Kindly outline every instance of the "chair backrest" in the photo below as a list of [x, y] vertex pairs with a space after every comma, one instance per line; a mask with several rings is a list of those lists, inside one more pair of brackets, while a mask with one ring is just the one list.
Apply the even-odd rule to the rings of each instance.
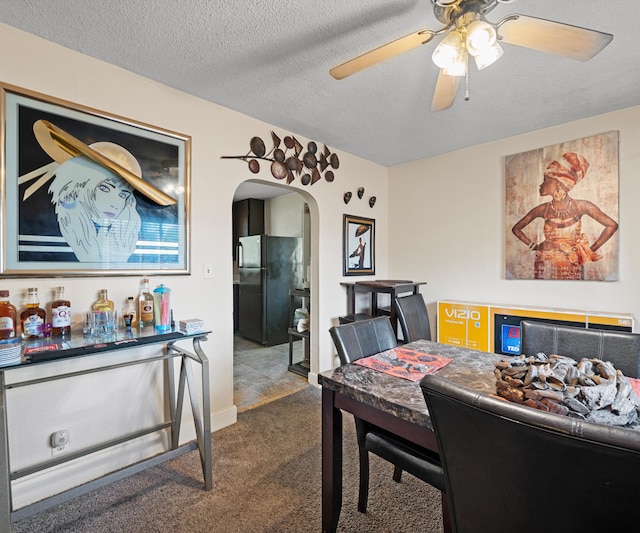
[[398, 297], [395, 300], [398, 318], [405, 342], [411, 342], [420, 339], [431, 340], [431, 332], [428, 313], [424, 300], [421, 294], [413, 294], [408, 296]]
[[358, 359], [379, 353], [397, 346], [397, 340], [388, 317], [382, 316], [331, 327], [329, 331], [338, 352], [339, 357], [342, 364], [350, 363]]
[[632, 333], [567, 326], [541, 322], [522, 320], [521, 325], [521, 352], [526, 355], [534, 355], [542, 351], [547, 355], [556, 354], [566, 356], [578, 360], [585, 358], [596, 358], [609, 361], [618, 369], [622, 371], [626, 376], [636, 378], [640, 376], [640, 335]]
[[638, 527], [637, 508], [637, 494], [640, 489], [640, 431], [592, 423], [523, 406], [490, 395], [469, 390], [432, 374], [425, 377], [420, 383], [433, 425], [445, 474], [445, 484], [454, 530], [460, 533], [482, 530], [500, 532], [574, 531], [631, 531]]

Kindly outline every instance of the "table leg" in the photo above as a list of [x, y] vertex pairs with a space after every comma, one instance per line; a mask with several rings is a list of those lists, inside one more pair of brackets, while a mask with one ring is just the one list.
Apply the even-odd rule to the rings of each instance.
[[393, 330], [396, 337], [398, 339], [397, 324], [397, 316], [395, 298], [397, 297], [397, 293], [395, 289], [392, 289], [390, 295], [390, 319]]
[[[213, 489], [212, 466], [211, 420], [210, 407], [210, 392], [209, 361], [201, 347], [200, 338], [197, 337], [193, 339], [193, 347], [201, 366], [202, 392], [203, 407], [201, 416], [198, 407], [197, 393], [195, 395], [195, 381], [191, 378], [193, 385], [190, 385], [191, 403], [195, 426], [198, 431], [198, 442], [202, 465], [205, 489], [208, 491]], [[187, 381], [189, 382], [190, 375], [188, 370], [187, 375]]]
[[371, 315], [374, 317], [378, 316], [378, 293], [374, 291], [373, 290], [370, 294], [370, 303]]
[[355, 289], [352, 285], [347, 288], [347, 314], [351, 314], [355, 313], [356, 305], [356, 300]]
[[8, 444], [7, 422], [6, 409], [6, 398], [5, 379], [4, 372], [0, 371], [0, 469], [2, 469], [0, 476], [0, 531], [10, 531], [12, 501], [10, 479], [10, 468]]
[[442, 507], [443, 525], [444, 533], [451, 533], [453, 532], [451, 520], [451, 515], [448, 498], [446, 494], [442, 491], [441, 496]]
[[322, 531], [327, 533], [336, 531], [341, 510], [342, 496], [342, 412], [334, 406], [334, 391], [323, 387], [322, 392]]

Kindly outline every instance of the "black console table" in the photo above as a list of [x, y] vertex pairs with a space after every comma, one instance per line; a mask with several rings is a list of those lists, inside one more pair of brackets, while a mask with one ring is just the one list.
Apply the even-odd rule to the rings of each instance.
[[[348, 315], [356, 315], [356, 293], [370, 293], [370, 310], [371, 316], [375, 316], [388, 315], [397, 338], [397, 312], [395, 302], [396, 297], [406, 293], [415, 294], [419, 294], [419, 286], [427, 283], [425, 282], [417, 282], [406, 280], [375, 280], [371, 281], [364, 281], [352, 283], [340, 283], [347, 288], [347, 311]], [[390, 305], [388, 308], [379, 306], [378, 299], [379, 294], [390, 294]]]
[[[212, 473], [209, 378], [209, 362], [200, 345], [209, 332], [186, 334], [173, 331], [157, 335], [150, 327], [148, 331], [115, 334], [108, 338], [84, 339], [81, 332], [72, 334], [68, 340], [63, 341], [55, 338], [23, 342], [21, 362], [13, 365], [0, 367], [0, 531], [10, 531], [11, 522], [31, 515], [181, 455], [195, 449], [199, 450], [202, 466], [205, 490], [212, 490]], [[96, 444], [88, 448], [58, 455], [51, 459], [16, 471], [11, 471], [8, 443], [9, 433], [6, 394], [9, 389], [24, 387], [55, 380], [72, 380], [79, 376], [163, 360], [166, 377], [164, 401], [168, 408], [169, 419], [159, 424], [124, 435], [118, 435], [109, 441]], [[170, 432], [170, 449], [160, 454], [111, 473], [100, 478], [18, 509], [13, 510], [12, 482], [23, 477], [152, 433], [165, 430]], [[55, 372], [58, 360], [74, 357], [84, 357], [103, 352], [128, 350], [145, 345], [162, 345], [161, 353], [151, 353], [110, 364], [103, 359], [81, 370]], [[179, 446], [179, 436], [185, 391], [185, 385], [188, 390], [196, 431], [196, 440]], [[50, 364], [46, 377], [36, 378], [20, 378], [16, 372], [14, 376], [11, 371], [28, 366]], [[198, 388], [192, 370], [192, 363], [199, 365], [202, 391], [202, 410], [199, 405]], [[192, 340], [193, 353], [174, 344], [182, 340]], [[176, 393], [176, 378], [173, 361], [176, 357], [180, 359]]]

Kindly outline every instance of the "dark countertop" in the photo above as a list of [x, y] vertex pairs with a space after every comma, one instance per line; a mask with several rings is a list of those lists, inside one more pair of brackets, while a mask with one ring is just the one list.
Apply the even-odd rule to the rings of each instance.
[[[431, 428], [431, 422], [419, 382], [414, 382], [354, 364], [348, 364], [320, 374], [319, 379], [321, 385], [356, 400], [403, 419]], [[403, 346], [428, 354], [439, 355], [453, 359], [450, 363], [438, 371], [438, 375], [471, 389], [488, 393], [495, 393], [494, 361], [501, 359], [500, 355], [430, 341], [420, 340]]]

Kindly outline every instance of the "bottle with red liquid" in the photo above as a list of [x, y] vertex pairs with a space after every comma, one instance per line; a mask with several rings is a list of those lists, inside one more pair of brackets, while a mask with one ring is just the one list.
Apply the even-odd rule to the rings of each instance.
[[7, 290], [0, 290], [0, 340], [12, 338], [16, 336], [17, 314], [17, 310], [15, 306], [9, 302], [10, 292]]

